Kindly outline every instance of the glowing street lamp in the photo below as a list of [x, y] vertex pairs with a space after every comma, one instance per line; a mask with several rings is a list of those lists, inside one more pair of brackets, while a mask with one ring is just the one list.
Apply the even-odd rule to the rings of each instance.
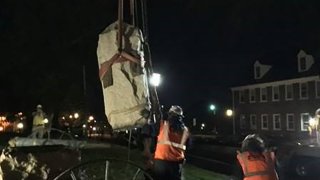
[[20, 122], [16, 125], [17, 129], [17, 132], [20, 133], [21, 133], [24, 127], [24, 124], [21, 122]]
[[201, 125], [201, 129], [202, 131], [205, 127], [205, 123], [202, 123]]
[[19, 129], [23, 129], [24, 126], [22, 122], [19, 122], [17, 125], [18, 130]]
[[233, 135], [235, 135], [235, 119], [233, 110], [229, 109], [227, 109], [226, 112], [226, 116], [230, 118], [230, 117], [234, 117], [232, 119], [232, 125]]
[[226, 116], [231, 117], [233, 115], [233, 111], [231, 109], [227, 109], [226, 112]]
[[216, 109], [215, 105], [211, 104], [209, 107], [211, 111], [214, 111]]
[[74, 113], [74, 117], [75, 119], [79, 118], [79, 114], [78, 113]]
[[151, 85], [156, 87], [160, 85], [161, 81], [161, 75], [157, 73], [153, 73], [150, 78], [150, 83]]
[[49, 121], [46, 117], [43, 121], [43, 123], [47, 124]]
[[214, 104], [210, 104], [209, 107], [210, 111], [214, 112], [213, 113], [213, 118], [212, 116], [213, 120], [213, 126], [214, 124], [213, 128], [214, 126], [214, 131], [216, 131], [216, 124], [215, 120], [216, 110], [216, 106]]

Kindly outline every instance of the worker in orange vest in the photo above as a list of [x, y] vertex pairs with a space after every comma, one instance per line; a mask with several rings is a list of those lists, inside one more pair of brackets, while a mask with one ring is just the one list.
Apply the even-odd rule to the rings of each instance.
[[186, 143], [189, 136], [189, 133], [188, 129], [183, 122], [183, 109], [179, 106], [171, 106], [168, 112], [168, 119], [160, 121], [160, 126], [154, 158], [154, 171], [156, 180], [181, 180], [182, 170], [182, 166], [185, 160], [185, 155], [184, 153], [186, 149]]
[[242, 170], [242, 174], [243, 180], [279, 180], [277, 173], [275, 169], [275, 161], [276, 161], [274, 152], [266, 150], [264, 141], [259, 135], [255, 134], [250, 134], [244, 139], [242, 143], [241, 152], [237, 151], [237, 158]]

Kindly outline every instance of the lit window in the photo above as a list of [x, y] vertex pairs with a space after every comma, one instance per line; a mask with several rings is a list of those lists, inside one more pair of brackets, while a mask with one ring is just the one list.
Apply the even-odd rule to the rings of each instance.
[[279, 101], [280, 97], [280, 95], [279, 86], [273, 86], [272, 91], [273, 101]]
[[286, 100], [293, 100], [293, 86], [294, 85], [290, 84], [285, 86], [286, 90]]
[[306, 83], [301, 83], [300, 86], [300, 99], [308, 99], [308, 84]]
[[273, 130], [281, 130], [281, 123], [280, 114], [274, 114], [273, 117]]
[[256, 97], [256, 93], [255, 89], [250, 89], [249, 93], [250, 95], [250, 100], [251, 104], [253, 102], [255, 102]]
[[261, 114], [261, 129], [264, 130], [268, 130], [268, 115], [267, 114], [263, 114], [262, 116]]
[[287, 126], [287, 130], [289, 131], [293, 131], [295, 128], [294, 118], [294, 114], [287, 114], [286, 118]]
[[250, 129], [257, 129], [256, 116], [257, 115], [250, 115]]
[[309, 113], [302, 113], [301, 116], [301, 131], [307, 131], [309, 126], [309, 117], [310, 119]]
[[267, 88], [265, 87], [263, 88], [261, 88], [260, 91], [261, 92], [260, 97], [260, 101], [262, 102], [266, 102], [267, 100]]

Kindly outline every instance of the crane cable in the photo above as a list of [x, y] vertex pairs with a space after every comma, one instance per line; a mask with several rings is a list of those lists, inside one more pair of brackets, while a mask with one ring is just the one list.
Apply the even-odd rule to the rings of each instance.
[[123, 0], [118, 0], [118, 50], [121, 54], [122, 48], [123, 50], [122, 46], [123, 30]]
[[[142, 23], [142, 28], [144, 36], [144, 44], [145, 50], [147, 54], [147, 73], [149, 78], [153, 73], [153, 68], [151, 52], [149, 41], [148, 21], [147, 12], [147, 0], [140, 0], [141, 6], [141, 11], [142, 19], [141, 17]], [[151, 87], [151, 91], [152, 109], [152, 114], [155, 116], [151, 118], [155, 119], [154, 120], [154, 124], [157, 120], [157, 119], [161, 118], [161, 113], [160, 104], [158, 96], [156, 89], [156, 87]]]

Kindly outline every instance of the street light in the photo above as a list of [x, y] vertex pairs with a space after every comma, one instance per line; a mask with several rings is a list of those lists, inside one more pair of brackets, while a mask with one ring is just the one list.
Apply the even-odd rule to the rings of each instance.
[[78, 113], [74, 113], [74, 117], [75, 119], [79, 118], [79, 114]]
[[201, 126], [201, 130], [204, 130], [205, 126], [205, 123], [202, 123]]
[[233, 110], [229, 109], [227, 109], [226, 112], [226, 116], [230, 118], [231, 117], [233, 117], [232, 121], [232, 125], [233, 135], [235, 135], [235, 120], [233, 116], [234, 116]]
[[22, 130], [24, 126], [22, 122], [20, 122], [17, 124], [17, 128], [21, 130], [21, 128]]
[[231, 117], [233, 115], [233, 111], [231, 109], [227, 109], [226, 112], [226, 116]]
[[94, 117], [93, 116], [89, 116], [88, 120], [90, 121], [94, 120]]
[[210, 104], [209, 108], [213, 113], [213, 125], [215, 133], [216, 131], [216, 122], [214, 122], [215, 118], [215, 113], [216, 115], [215, 109], [216, 111], [216, 106], [214, 104]]
[[161, 75], [157, 73], [153, 73], [150, 78], [150, 83], [151, 85], [156, 87], [160, 85], [161, 81]]
[[216, 109], [215, 105], [211, 104], [209, 107], [211, 111], [214, 111]]
[[49, 121], [46, 117], [43, 121], [43, 123], [47, 124]]

